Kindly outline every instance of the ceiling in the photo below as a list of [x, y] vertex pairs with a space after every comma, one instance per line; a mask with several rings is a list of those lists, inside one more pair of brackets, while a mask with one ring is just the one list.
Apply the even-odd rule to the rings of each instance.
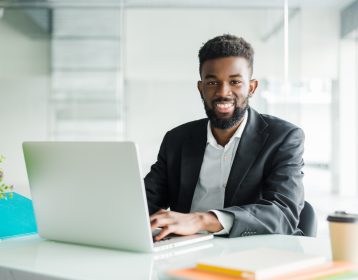
[[[86, 7], [119, 7], [124, 6], [128, 8], [282, 8], [284, 0], [219, 0], [221, 1], [213, 0], [0, 0], [0, 7], [19, 7], [26, 6], [37, 7]], [[355, 0], [287, 0], [290, 7], [294, 8], [299, 7], [329, 7], [342, 9], [354, 1]]]

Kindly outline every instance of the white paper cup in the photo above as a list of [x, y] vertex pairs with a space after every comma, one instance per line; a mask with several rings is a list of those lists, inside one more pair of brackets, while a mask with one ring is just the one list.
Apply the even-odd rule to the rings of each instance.
[[335, 213], [328, 216], [327, 219], [329, 221], [330, 237], [332, 253], [332, 259], [335, 261], [349, 261], [358, 264], [358, 215], [354, 214], [349, 214], [341, 211]]

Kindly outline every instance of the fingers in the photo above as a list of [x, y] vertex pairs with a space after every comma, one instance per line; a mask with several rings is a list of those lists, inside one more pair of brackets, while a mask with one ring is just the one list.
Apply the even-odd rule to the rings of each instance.
[[151, 228], [153, 229], [158, 228], [162, 228], [162, 229], [159, 234], [155, 237], [156, 240], [160, 240], [162, 239], [171, 233], [174, 233], [175, 229], [176, 220], [175, 217], [172, 212], [163, 210], [160, 210], [154, 214], [150, 217]]
[[160, 227], [164, 227], [168, 225], [176, 223], [175, 222], [175, 215], [172, 215], [172, 212], [163, 210], [161, 210], [150, 216], [151, 229], [152, 228], [153, 229]]
[[150, 217], [151, 225], [151, 229], [159, 228], [163, 228], [155, 238], [156, 240], [160, 240], [168, 235], [172, 233], [183, 235], [188, 235], [197, 233], [201, 228], [201, 216], [197, 213], [189, 213], [185, 214], [172, 211], [159, 211]]
[[159, 241], [160, 240], [169, 235], [170, 234], [175, 232], [175, 225], [168, 225], [164, 227], [163, 228], [160, 232], [155, 238], [155, 240]]
[[161, 216], [166, 213], [168, 213], [170, 212], [162, 209], [160, 209], [160, 210], [150, 216], [150, 221], [151, 221]]
[[151, 221], [151, 228], [153, 229], [157, 228], [161, 228], [174, 223], [174, 222], [173, 218], [167, 217], [157, 217], [152, 220]]

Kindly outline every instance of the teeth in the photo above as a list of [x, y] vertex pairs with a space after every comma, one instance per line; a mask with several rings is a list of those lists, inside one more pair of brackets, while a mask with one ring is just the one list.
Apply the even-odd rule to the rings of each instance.
[[220, 108], [224, 108], [225, 109], [233, 106], [233, 104], [227, 103], [217, 103], [216, 106]]

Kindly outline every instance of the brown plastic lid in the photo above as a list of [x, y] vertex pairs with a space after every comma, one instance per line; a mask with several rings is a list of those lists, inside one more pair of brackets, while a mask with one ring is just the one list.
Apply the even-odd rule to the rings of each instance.
[[344, 211], [336, 211], [332, 214], [328, 215], [327, 220], [327, 221], [332, 222], [351, 223], [358, 223], [358, 215], [356, 214], [347, 213]]

